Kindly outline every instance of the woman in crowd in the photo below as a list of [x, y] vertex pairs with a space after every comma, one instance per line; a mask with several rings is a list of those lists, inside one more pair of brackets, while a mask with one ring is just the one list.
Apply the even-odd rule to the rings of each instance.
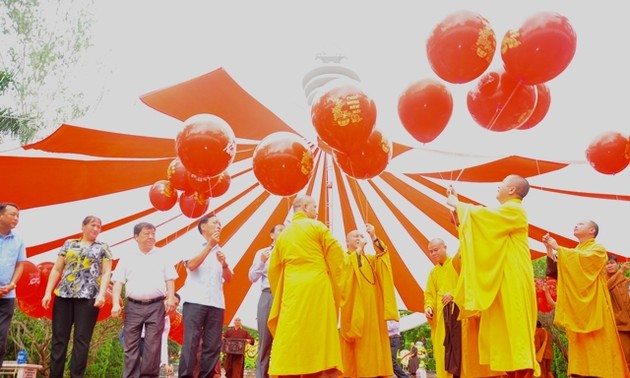
[[82, 233], [80, 238], [66, 240], [50, 273], [42, 303], [43, 308], [47, 308], [51, 305], [53, 288], [56, 295], [53, 305], [52, 330], [52, 346], [50, 368], [50, 378], [63, 378], [69, 338], [74, 325], [73, 348], [70, 363], [70, 376], [74, 378], [83, 377], [87, 363], [90, 342], [100, 309], [104, 305], [106, 291], [111, 277], [112, 257], [109, 246], [105, 243], [97, 240], [102, 224], [101, 220], [94, 216], [87, 216], [82, 223]]

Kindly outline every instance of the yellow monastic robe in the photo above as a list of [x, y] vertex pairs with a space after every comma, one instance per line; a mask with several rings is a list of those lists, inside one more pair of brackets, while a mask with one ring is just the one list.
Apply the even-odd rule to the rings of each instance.
[[528, 242], [528, 223], [526, 213], [519, 199], [511, 199], [497, 208], [493, 209], [461, 203], [457, 207], [459, 237], [460, 241], [461, 269], [454, 300], [460, 308], [462, 318], [479, 315], [478, 344], [479, 364], [488, 365], [491, 370], [508, 372], [533, 368], [535, 376], [540, 374], [540, 368], [536, 358], [534, 340], [537, 312], [533, 271]]
[[350, 250], [346, 256], [346, 263], [344, 285], [341, 307], [341, 322], [340, 326], [342, 355], [345, 377], [372, 377], [393, 376], [392, 357], [386, 320], [399, 320], [390, 260], [388, 252], [380, 256], [368, 255], [361, 256], [362, 263], [360, 268], [358, 264], [357, 252]]
[[453, 266], [450, 256], [443, 264], [436, 265], [431, 271], [428, 277], [427, 284], [424, 293], [424, 307], [425, 309], [430, 307], [433, 311], [433, 319], [428, 321], [431, 327], [431, 338], [433, 345], [433, 351], [436, 364], [436, 372], [438, 378], [449, 377], [453, 375], [445, 370], [445, 352], [444, 341], [446, 334], [443, 311], [442, 296], [447, 293], [454, 294], [458, 278], [458, 275]]
[[630, 377], [617, 331], [606, 277], [605, 268], [607, 261], [607, 252], [603, 245], [596, 243], [593, 238], [581, 243], [574, 249], [558, 247], [558, 267], [557, 298], [554, 323], [566, 329], [569, 353], [568, 374], [609, 378]]
[[271, 290], [274, 298], [268, 321], [269, 329], [274, 337], [271, 352], [269, 374], [275, 376], [309, 374], [335, 368], [341, 373], [343, 372], [338, 328], [338, 311], [343, 275], [345, 253], [342, 247], [324, 224], [317, 220], [307, 218], [303, 212], [295, 212], [292, 221], [278, 238], [272, 252], [268, 269], [268, 276]]

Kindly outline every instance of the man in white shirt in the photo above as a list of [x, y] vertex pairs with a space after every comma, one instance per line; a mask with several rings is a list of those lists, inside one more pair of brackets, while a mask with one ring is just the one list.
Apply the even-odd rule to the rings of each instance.
[[[121, 314], [120, 299], [122, 286], [125, 285], [126, 298], [124, 324], [123, 328], [124, 348], [124, 367], [123, 378], [148, 377], [159, 377], [160, 361], [161, 338], [164, 327], [164, 318], [166, 313], [172, 311], [175, 305], [174, 292], [174, 280], [178, 276], [174, 267], [167, 259], [164, 252], [155, 246], [155, 226], [149, 223], [142, 222], [134, 225], [134, 238], [139, 247], [121, 256], [112, 277], [114, 284], [112, 298], [113, 304], [111, 312], [112, 317], [116, 318]], [[145, 343], [142, 358], [140, 358], [140, 343], [143, 327], [145, 331]]]
[[224, 255], [219, 244], [221, 224], [216, 215], [212, 214], [201, 217], [197, 226], [200, 233], [205, 240], [202, 247], [201, 251], [184, 261], [187, 271], [187, 276], [182, 295], [183, 299], [184, 339], [181, 351], [179, 370], [179, 377], [194, 377], [194, 370], [197, 363], [197, 349], [201, 340], [201, 357], [199, 378], [206, 378], [213, 377], [216, 364], [220, 357], [222, 341], [222, 333], [225, 305], [223, 289], [223, 282], [230, 282], [233, 274], [227, 263]]
[[258, 303], [257, 314], [257, 318], [259, 338], [258, 355], [256, 367], [256, 378], [269, 378], [268, 370], [270, 353], [273, 339], [267, 325], [267, 322], [273, 299], [270, 288], [267, 273], [270, 255], [273, 249], [276, 239], [284, 229], [284, 225], [278, 224], [271, 229], [270, 235], [272, 242], [270, 246], [259, 250], [256, 254], [248, 274], [249, 280], [253, 283], [260, 280], [262, 292]]

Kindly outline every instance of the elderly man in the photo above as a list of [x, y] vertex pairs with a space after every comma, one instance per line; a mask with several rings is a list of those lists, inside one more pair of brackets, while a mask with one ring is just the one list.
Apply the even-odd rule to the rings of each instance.
[[[226, 351], [224, 366], [227, 378], [242, 378], [244, 375], [244, 349], [242, 353], [231, 353]], [[237, 317], [234, 320], [234, 327], [230, 328], [223, 333], [224, 343], [227, 339], [240, 339], [247, 342], [252, 345], [254, 344], [254, 338], [249, 332], [241, 327], [241, 319]]]
[[[574, 248], [562, 247], [548, 233], [541, 238], [546, 247], [548, 258], [557, 259], [558, 267], [557, 296], [554, 323], [565, 328], [567, 337], [569, 353], [568, 360], [568, 376], [630, 377], [630, 373], [624, 357], [623, 349], [617, 331], [610, 296], [608, 289], [605, 268], [607, 261], [607, 252], [604, 246], [595, 240], [599, 231], [598, 225], [593, 220], [584, 220], [577, 223], [573, 233], [580, 243]], [[552, 252], [557, 250], [557, 256]]]
[[275, 376], [281, 376], [309, 374], [311, 378], [322, 377], [336, 378], [343, 371], [338, 330], [338, 313], [345, 258], [343, 248], [323, 223], [317, 220], [317, 204], [311, 196], [298, 196], [293, 203], [293, 219], [278, 238], [271, 255], [268, 273], [270, 287], [274, 297], [268, 323], [269, 328], [274, 338], [272, 346], [269, 374]]
[[393, 375], [392, 359], [386, 320], [399, 320], [390, 260], [386, 247], [375, 234], [374, 225], [366, 224], [366, 230], [376, 250], [376, 255], [365, 253], [366, 240], [363, 234], [357, 230], [351, 231], [346, 238], [347, 248], [346, 267], [343, 298], [341, 305], [341, 346], [345, 377], [368, 377], [389, 376]]

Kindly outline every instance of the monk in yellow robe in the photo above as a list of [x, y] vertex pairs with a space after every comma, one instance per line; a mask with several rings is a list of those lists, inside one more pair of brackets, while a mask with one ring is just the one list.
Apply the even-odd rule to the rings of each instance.
[[[548, 234], [544, 235], [542, 240], [546, 247], [548, 256], [553, 259], [557, 259], [558, 267], [557, 296], [554, 323], [565, 328], [568, 342], [568, 375], [592, 376], [610, 378], [630, 377], [630, 373], [624, 357], [623, 349], [617, 332], [605, 270], [607, 255], [606, 248], [595, 240], [600, 228], [593, 220], [585, 220], [577, 223], [574, 229], [574, 235], [580, 243], [574, 248], [560, 247], [556, 240]], [[552, 252], [557, 250], [557, 256]]]
[[537, 353], [537, 359], [541, 368], [541, 378], [554, 378], [552, 371], [553, 351], [553, 342], [550, 331], [542, 327], [542, 324], [538, 320], [535, 335], [535, 345]]
[[456, 209], [460, 244], [461, 270], [453, 300], [460, 307], [460, 318], [479, 316], [478, 341], [479, 364], [486, 365], [493, 371], [504, 371], [509, 377], [540, 375], [540, 368], [536, 358], [534, 339], [537, 311], [532, 265], [528, 240], [528, 219], [521, 202], [529, 190], [529, 183], [520, 175], [508, 175], [500, 185], [496, 197], [501, 206], [494, 209], [459, 202], [454, 189], [449, 187], [447, 204]]
[[305, 375], [312, 377], [336, 377], [343, 373], [338, 327], [338, 312], [344, 271], [345, 255], [343, 248], [323, 223], [317, 220], [317, 204], [311, 196], [300, 196], [295, 199], [293, 206], [294, 214], [291, 222], [277, 239], [269, 261], [268, 278], [273, 297], [273, 302], [268, 321], [268, 326], [273, 338], [269, 372], [270, 376]]
[[[445, 305], [452, 308], [452, 301], [458, 278], [458, 274], [453, 266], [451, 257], [447, 255], [447, 247], [445, 243], [442, 239], [437, 238], [430, 241], [428, 245], [428, 250], [430, 258], [435, 265], [429, 274], [424, 292], [424, 303], [425, 315], [431, 327], [431, 338], [433, 345], [433, 351], [436, 364], [436, 373], [438, 378], [451, 377], [454, 375], [445, 369], [446, 353], [444, 342], [446, 335], [446, 330], [444, 312]], [[459, 351], [459, 361], [461, 364], [461, 348]], [[460, 333], [457, 337], [461, 343], [461, 328]]]
[[373, 225], [367, 224], [366, 229], [375, 247], [376, 255], [364, 253], [366, 242], [363, 234], [356, 230], [350, 232], [346, 237], [347, 249], [344, 285], [344, 293], [342, 297], [340, 330], [342, 355], [345, 377], [388, 377], [394, 375], [389, 337], [386, 320], [399, 320], [390, 259], [387, 248], [376, 235]]
[[617, 329], [623, 349], [627, 364], [630, 366], [630, 295], [628, 291], [628, 287], [630, 281], [625, 274], [628, 269], [628, 263], [623, 263], [620, 270], [617, 258], [613, 255], [609, 255], [606, 267], [607, 276], [608, 276], [607, 284], [611, 297], [612, 307], [616, 322]]

